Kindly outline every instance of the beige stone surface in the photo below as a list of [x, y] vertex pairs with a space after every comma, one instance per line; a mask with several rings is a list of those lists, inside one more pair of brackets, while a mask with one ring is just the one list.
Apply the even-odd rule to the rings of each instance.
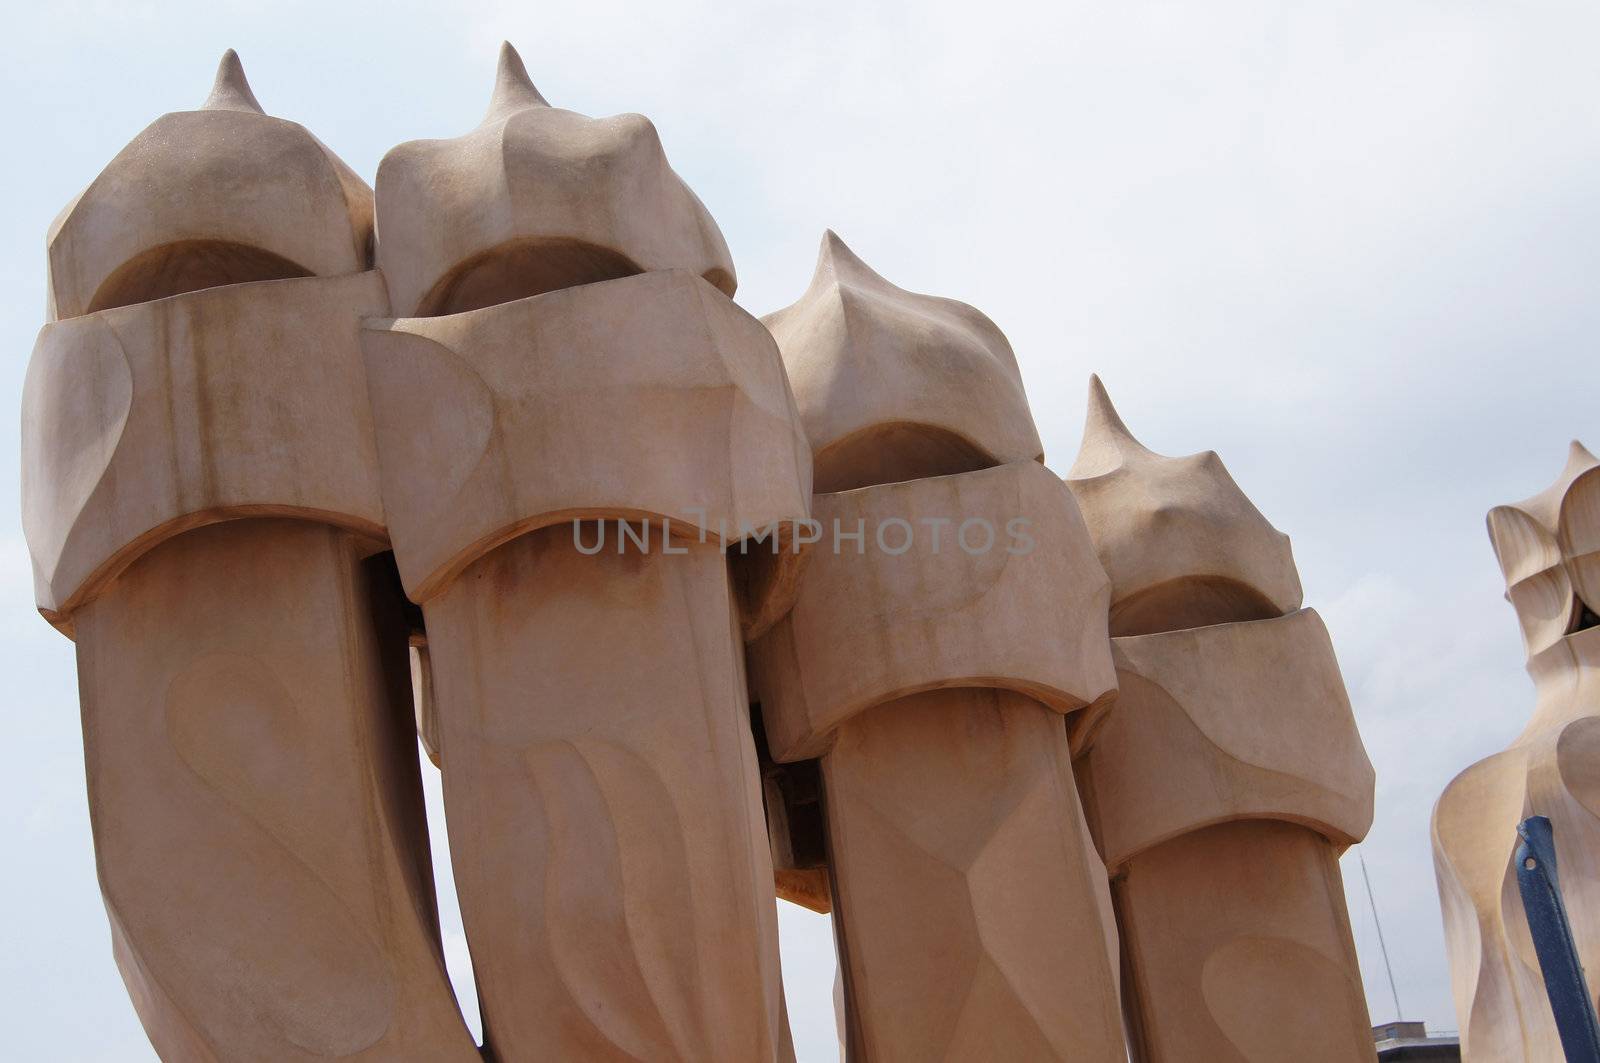
[[1600, 534], [1600, 514], [1596, 514], [1596, 474], [1591, 473], [1600, 462], [1575, 440], [1570, 446], [1566, 464], [1554, 483], [1543, 491], [1518, 503], [1493, 507], [1487, 517], [1488, 532], [1505, 579], [1507, 598], [1515, 610], [1530, 659], [1561, 641], [1578, 621], [1583, 607], [1573, 577], [1593, 580], [1594, 538]]
[[[821, 525], [823, 541], [809, 559], [794, 608], [750, 648], [770, 747], [778, 761], [813, 757], [825, 752], [840, 725], [873, 705], [938, 686], [998, 686], [1018, 690], [1062, 713], [1105, 708], [1115, 687], [1104, 629], [1107, 587], [1071, 497], [1042, 465], [1026, 461], [969, 473], [921, 479], [814, 497], [813, 518]], [[834, 553], [834, 527], [864, 534], [860, 546], [848, 540]], [[974, 521], [965, 535], [972, 552], [961, 546], [961, 521]], [[1016, 538], [1006, 528], [1018, 520]]]
[[1142, 850], [1206, 826], [1238, 819], [1277, 819], [1304, 824], [1345, 846], [1364, 836], [1372, 820], [1374, 774], [1363, 747], [1325, 627], [1314, 610], [1304, 609], [1276, 619], [1209, 626], [1111, 640], [1120, 695], [1083, 763], [1094, 790], [1095, 824], [1107, 865], [1119, 869]]
[[735, 563], [723, 550], [769, 533], [787, 545], [809, 513], [811, 458], [775, 344], [760, 323], [730, 302], [734, 271], [714, 222], [668, 166], [652, 126], [638, 115], [596, 120], [546, 106], [507, 47], [489, 117], [465, 138], [401, 145], [380, 166], [378, 258], [401, 318], [368, 320], [363, 333], [385, 504], [398, 567], [410, 598], [423, 605], [436, 730], [458, 891], [490, 1044], [497, 1059], [792, 1060], [779, 976], [774, 882], [749, 719], [742, 639], [778, 619], [792, 594], [799, 551]]
[[369, 320], [363, 332], [377, 436], [383, 459], [383, 490], [399, 567], [412, 600], [427, 602], [470, 562], [500, 542], [539, 527], [589, 517], [624, 516], [670, 523], [675, 537], [732, 544], [754, 531], [806, 519], [810, 478], [809, 455], [776, 349], [760, 324], [695, 274], [666, 270], [548, 293], [449, 317]]
[[426, 606], [454, 871], [489, 1037], [504, 1060], [615, 1059], [755, 1061], [785, 1058], [772, 871], [763, 825], [754, 750], [749, 735], [736, 606], [724, 559], [715, 544], [686, 544], [684, 554], [581, 555], [568, 524], [517, 537], [480, 558]]
[[77, 641], [91, 823], [116, 960], [151, 1041], [165, 1059], [311, 1060], [329, 1059], [477, 1060], [443, 966], [406, 673], [405, 631], [397, 585], [379, 556], [386, 535], [358, 329], [361, 316], [388, 312], [383, 280], [369, 270], [370, 192], [302, 127], [261, 114], [231, 52], [203, 109], [163, 117], [135, 140], [64, 214], [49, 236], [53, 322], [40, 334], [23, 391], [23, 514], [42, 612]]
[[879, 276], [830, 231], [824, 235], [812, 282], [798, 301], [763, 318], [780, 346], [815, 457], [816, 491], [835, 492], [889, 481], [970, 471], [998, 464], [1043, 458], [1013, 351], [1002, 332], [980, 311], [956, 300], [905, 291]]
[[223, 57], [212, 92], [198, 110], [165, 114], [137, 136], [55, 220], [47, 238], [49, 272], [47, 317], [56, 320], [222, 284], [311, 275], [330, 276], [370, 269], [373, 220], [372, 192], [352, 170], [301, 125], [262, 113], [236, 55], [231, 50]]
[[385, 627], [383, 606], [360, 560], [366, 548], [347, 531], [301, 520], [249, 519], [213, 524], [169, 539], [140, 556], [104, 592], [75, 613], [88, 788], [97, 862], [118, 965], [153, 1045], [168, 1060], [470, 1060], [479, 1058], [452, 995], [439, 942], [427, 837], [405, 674], [405, 633]]
[[1563, 894], [1580, 959], [1588, 970], [1600, 968], [1600, 680], [1600, 628], [1594, 620], [1594, 600], [1577, 596], [1573, 586], [1592, 577], [1592, 545], [1600, 535], [1594, 492], [1600, 463], [1575, 441], [1564, 469], [1551, 488], [1523, 502], [1490, 510], [1487, 527], [1523, 632], [1535, 694], [1534, 710], [1525, 729], [1508, 748], [1469, 767], [1448, 785], [1434, 810], [1432, 840], [1464, 1060], [1528, 1061], [1561, 1058], [1561, 1049], [1515, 880], [1516, 825], [1530, 815], [1546, 815], [1553, 824]]
[[987, 319], [965, 304], [904, 292], [872, 273], [829, 233], [812, 287], [797, 304], [765, 319], [779, 342], [818, 463], [813, 513], [822, 540], [808, 557], [793, 609], [751, 646], [752, 681], [772, 755], [781, 762], [820, 756], [847, 1057], [853, 1061], [952, 1059], [1123, 1060], [1109, 898], [1074, 786], [1064, 715], [1098, 716], [1114, 689], [1106, 634], [1107, 582], [1069, 492], [1037, 462], [1039, 447], [1008, 343]]
[[1580, 605], [1580, 621], [1583, 608], [1591, 615], [1600, 615], [1600, 466], [1597, 461], [1575, 478], [1568, 491], [1558, 519], [1558, 539], [1565, 567]]
[[1283, 615], [1301, 605], [1301, 588], [1287, 536], [1273, 528], [1237, 486], [1214, 451], [1175, 458], [1157, 454], [1140, 445], [1118, 415], [1098, 377], [1091, 377], [1089, 408], [1081, 449], [1066, 479], [1079, 504], [1112, 584], [1111, 633], [1118, 636]]
[[49, 324], [41, 332], [24, 384], [22, 456], [23, 523], [33, 557], [39, 607], [58, 626], [141, 552], [188, 527], [247, 515], [294, 516], [343, 526], [381, 543], [386, 534], [358, 328], [360, 315], [385, 312], [383, 284], [374, 272], [331, 278], [305, 278], [213, 288]]
[[1111, 872], [1125, 961], [1124, 998], [1138, 1060], [1351, 1060], [1371, 1057], [1371, 1038], [1337, 862], [1339, 849], [1364, 836], [1371, 822], [1374, 778], [1354, 723], [1326, 630], [1313, 610], [1300, 610], [1280, 618], [1112, 639], [1120, 695], [1078, 771], [1094, 832]]
[[837, 744], [822, 758], [837, 893], [850, 1060], [1122, 1060], [1114, 971], [1101, 924], [1102, 865], [1084, 859], [1089, 846], [1058, 716], [1035, 700], [1006, 689], [927, 690], [876, 707], [841, 728]]
[[1236, 819], [1181, 836], [1134, 857], [1116, 887], [1135, 1060], [1343, 1063], [1374, 1059], [1374, 1045], [1334, 848], [1313, 831], [1286, 821]]
[[1078, 778], [1093, 833], [1110, 872], [1123, 958], [1123, 1000], [1134, 1058], [1149, 1063], [1203, 1059], [1252, 1061], [1372, 1059], [1369, 1021], [1345, 908], [1337, 855], [1364, 835], [1371, 821], [1374, 782], [1326, 631], [1314, 611], [1298, 609], [1301, 594], [1287, 539], [1248, 501], [1213, 453], [1175, 459], [1153, 454], [1134, 439], [1093, 377], [1083, 447], [1068, 479], [1112, 583], [1111, 627], [1120, 696], [1079, 763]]
[[516, 51], [503, 45], [493, 98], [481, 125], [459, 138], [408, 142], [389, 151], [378, 168], [378, 264], [388, 281], [396, 314], [424, 316], [462, 312], [549, 291], [651, 270], [684, 269], [701, 276], [730, 297], [736, 286], [733, 264], [719, 229], [698, 198], [670, 167], [654, 125], [642, 115], [626, 114], [596, 119], [549, 105], [531, 82]]

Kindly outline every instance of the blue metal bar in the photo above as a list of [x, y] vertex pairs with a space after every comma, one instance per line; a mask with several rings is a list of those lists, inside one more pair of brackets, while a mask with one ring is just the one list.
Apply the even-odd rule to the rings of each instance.
[[1545, 816], [1533, 816], [1523, 821], [1516, 830], [1522, 840], [1515, 853], [1516, 870], [1522, 901], [1567, 1063], [1600, 1063], [1600, 1028], [1559, 888], [1552, 824]]

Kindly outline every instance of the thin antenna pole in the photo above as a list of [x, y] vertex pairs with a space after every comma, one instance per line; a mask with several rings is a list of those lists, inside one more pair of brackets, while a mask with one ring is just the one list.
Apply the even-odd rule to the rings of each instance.
[[1395, 1007], [1395, 1020], [1403, 1019], [1404, 1014], [1401, 1008], [1394, 979], [1371, 884], [1363, 854], [1358, 846], [1358, 856], [1372, 912], [1374, 917], [1374, 921]]

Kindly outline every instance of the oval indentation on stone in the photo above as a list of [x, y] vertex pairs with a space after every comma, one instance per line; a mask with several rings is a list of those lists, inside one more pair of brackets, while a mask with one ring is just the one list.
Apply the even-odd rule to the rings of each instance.
[[1281, 938], [1241, 937], [1224, 944], [1207, 956], [1202, 969], [1202, 991], [1209, 1012], [1223, 1034], [1250, 1063], [1340, 1061], [1370, 1056], [1372, 1043], [1354, 1044], [1339, 1002], [1358, 992], [1337, 963], [1307, 945]]

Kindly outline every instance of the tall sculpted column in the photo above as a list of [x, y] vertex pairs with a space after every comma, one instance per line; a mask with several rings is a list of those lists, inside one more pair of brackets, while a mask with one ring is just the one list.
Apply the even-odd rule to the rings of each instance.
[[1507, 749], [1471, 765], [1448, 785], [1433, 812], [1432, 841], [1464, 1060], [1513, 1062], [1560, 1059], [1563, 1054], [1515, 878], [1516, 827], [1526, 816], [1541, 815], [1551, 819], [1557, 850], [1557, 868], [1573, 934], [1593, 992], [1600, 967], [1600, 618], [1600, 461], [1574, 441], [1565, 468], [1552, 487], [1523, 502], [1495, 507], [1488, 514], [1488, 531], [1520, 626], [1537, 698], [1526, 728]]
[[752, 646], [751, 669], [772, 754], [779, 763], [819, 757], [851, 1060], [1124, 1060], [1112, 957], [1106, 948], [1109, 900], [1078, 802], [1063, 714], [1075, 720], [1100, 712], [1114, 688], [1105, 627], [1107, 584], [1071, 495], [1040, 463], [1040, 448], [1011, 348], [994, 324], [969, 305], [903, 291], [876, 275], [829, 232], [811, 286], [797, 303], [766, 318], [784, 357], [815, 457], [814, 546], [793, 609]]
[[465, 137], [403, 144], [383, 159], [377, 179], [378, 259], [399, 318], [369, 321], [363, 336], [394, 552], [409, 596], [423, 607], [454, 871], [490, 1043], [498, 1059], [772, 1060], [791, 1056], [782, 1017], [773, 879], [747, 707], [742, 641], [781, 611], [771, 590], [787, 583], [777, 565], [731, 573], [724, 545], [808, 518], [811, 460], [776, 347], [759, 322], [730, 302], [735, 271], [715, 222], [668, 164], [653, 125], [638, 114], [596, 120], [546, 104], [507, 45], [487, 117]]
[[302, 126], [263, 114], [230, 51], [202, 108], [165, 115], [143, 131], [63, 213], [48, 235], [50, 315], [29, 365], [23, 409], [23, 515], [42, 613], [76, 641], [89, 797], [96, 855], [117, 964], [152, 1043], [165, 1060], [478, 1059], [453, 999], [439, 945], [398, 600], [368, 556], [385, 548], [386, 531], [358, 332], [361, 317], [387, 312], [383, 282], [370, 268], [371, 191]]
[[1370, 1028], [1336, 857], [1364, 835], [1371, 821], [1374, 777], [1360, 740], [1326, 630], [1316, 612], [1300, 608], [1301, 590], [1287, 537], [1276, 531], [1244, 496], [1213, 452], [1174, 459], [1150, 452], [1129, 434], [1097, 378], [1091, 381], [1089, 416], [1081, 452], [1067, 478], [1111, 581], [1110, 624], [1120, 695], [1081, 763], [1079, 777], [1091, 825], [1111, 876], [1124, 962], [1123, 989], [1134, 1059], [1142, 1061], [1350, 1061], [1373, 1058]]

